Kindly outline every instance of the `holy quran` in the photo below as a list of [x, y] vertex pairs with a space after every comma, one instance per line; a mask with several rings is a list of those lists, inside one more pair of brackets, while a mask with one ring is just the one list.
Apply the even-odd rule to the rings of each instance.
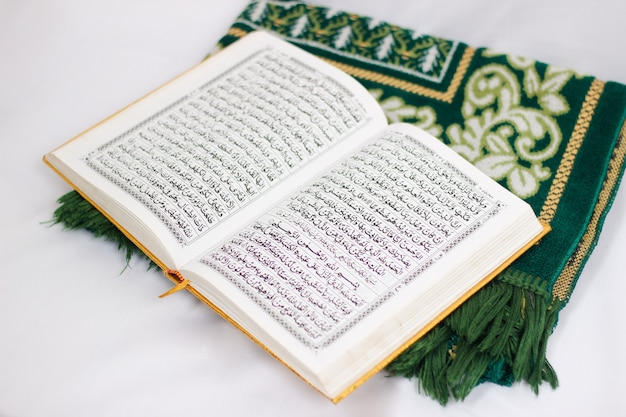
[[355, 79], [304, 51], [266, 33], [257, 32], [247, 36], [46, 155], [43, 160], [96, 207], [164, 270], [177, 286], [193, 293], [328, 398], [337, 402], [400, 353], [486, 283], [547, 232], [530, 207], [424, 131], [407, 124], [389, 125], [377, 102]]

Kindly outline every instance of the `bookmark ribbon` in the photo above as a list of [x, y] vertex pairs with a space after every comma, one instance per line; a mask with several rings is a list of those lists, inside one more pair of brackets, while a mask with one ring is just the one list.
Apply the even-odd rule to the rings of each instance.
[[172, 270], [167, 270], [166, 275], [173, 278], [179, 282], [173, 287], [164, 293], [159, 296], [159, 298], [163, 298], [181, 290], [185, 289], [189, 284], [189, 280], [184, 278], [180, 272]]

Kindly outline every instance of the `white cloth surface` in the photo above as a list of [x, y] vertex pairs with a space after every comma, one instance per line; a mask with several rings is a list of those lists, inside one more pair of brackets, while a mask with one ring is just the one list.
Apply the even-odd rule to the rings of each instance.
[[[508, 388], [483, 383], [464, 401], [443, 407], [417, 390], [414, 381], [378, 374], [340, 403], [334, 406], [221, 318], [185, 292], [161, 300], [156, 297], [172, 285], [157, 272], [146, 270], [146, 263], [135, 258], [128, 267], [116, 247], [84, 232], [70, 232], [45, 224], [56, 206], [55, 199], [71, 189], [41, 162], [42, 155], [201, 60], [244, 7], [247, 0], [48, 0], [0, 0], [0, 186], [5, 199], [0, 206], [0, 267], [0, 417], [64, 416], [296, 416], [479, 416], [626, 415], [624, 398], [626, 291], [622, 262], [626, 253], [626, 191], [621, 187], [598, 244], [582, 275], [577, 288], [548, 345], [548, 357], [559, 375], [560, 387], [554, 391], [545, 384], [537, 397], [524, 383]], [[316, 3], [373, 16], [426, 33], [533, 58], [626, 84], [626, 2], [570, 0], [468, 1], [439, 0], [363, 2], [356, 0], [320, 0]]]

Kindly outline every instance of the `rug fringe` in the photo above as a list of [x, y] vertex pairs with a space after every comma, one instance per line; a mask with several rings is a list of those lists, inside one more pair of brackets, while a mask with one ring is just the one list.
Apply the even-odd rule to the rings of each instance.
[[[149, 259], [144, 253], [140, 250], [103, 215], [86, 200], [75, 191], [71, 191], [60, 197], [57, 201], [59, 205], [53, 214], [52, 224], [61, 224], [65, 229], [72, 230], [78, 230], [85, 229], [100, 238], [100, 237], [113, 242], [117, 244], [118, 249], [124, 253], [127, 264], [135, 254], [143, 257]], [[157, 267], [151, 260], [149, 269]]]
[[547, 340], [555, 326], [559, 309], [541, 288], [536, 292], [507, 282], [505, 277], [493, 281], [469, 299], [447, 318], [388, 365], [387, 370], [393, 375], [416, 379], [420, 390], [445, 405], [452, 399], [463, 400], [477, 384], [491, 382], [508, 387], [515, 382], [526, 381], [536, 394], [544, 381], [554, 388], [559, 384], [554, 370], [546, 359]]

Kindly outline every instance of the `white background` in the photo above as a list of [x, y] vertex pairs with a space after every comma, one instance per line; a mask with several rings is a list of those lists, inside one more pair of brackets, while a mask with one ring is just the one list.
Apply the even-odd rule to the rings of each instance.
[[[599, 242], [549, 343], [548, 356], [559, 375], [560, 387], [554, 391], [545, 385], [536, 397], [524, 383], [506, 389], [490, 384], [480, 385], [464, 402], [442, 406], [417, 391], [414, 382], [378, 374], [337, 406], [324, 399], [222, 319], [185, 292], [162, 300], [156, 297], [171, 286], [158, 272], [146, 271], [146, 262], [133, 260], [128, 268], [116, 247], [84, 232], [69, 232], [47, 225], [57, 199], [70, 188], [40, 161], [43, 154], [201, 60], [246, 4], [246, 0], [0, 0], [0, 214], [0, 416], [206, 416], [211, 415], [254, 416], [488, 416], [625, 415], [626, 362], [624, 358], [626, 305], [622, 263], [626, 252], [626, 189], [619, 192]], [[572, 1], [406, 1], [388, 0], [375, 2], [321, 0], [317, 3], [369, 15], [427, 33], [534, 58], [626, 84], [626, 2], [618, 0]]]

